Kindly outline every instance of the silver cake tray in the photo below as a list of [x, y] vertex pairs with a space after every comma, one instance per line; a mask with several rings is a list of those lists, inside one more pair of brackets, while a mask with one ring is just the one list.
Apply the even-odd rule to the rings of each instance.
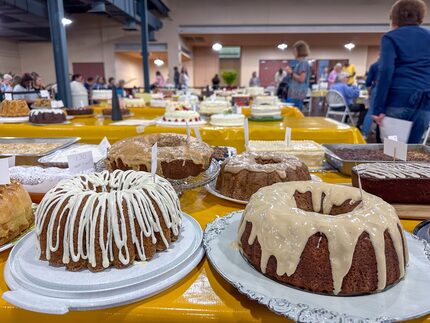
[[409, 262], [404, 279], [391, 288], [382, 292], [368, 295], [343, 297], [344, 296], [331, 296], [315, 294], [284, 285], [268, 278], [259, 272], [246, 261], [235, 244], [239, 225], [243, 211], [236, 211], [224, 217], [218, 218], [206, 226], [203, 242], [207, 256], [213, 267], [221, 276], [247, 297], [265, 306], [273, 312], [299, 322], [354, 323], [382, 323], [406, 320], [421, 317], [430, 313], [430, 303], [428, 299], [428, 292], [430, 288], [430, 279], [428, 279], [430, 270], [430, 244], [409, 233], [405, 233], [409, 251]]
[[[216, 189], [216, 181], [213, 181], [205, 185], [205, 189], [211, 194], [219, 198], [232, 202], [245, 205], [248, 204], [249, 201], [235, 199], [231, 197], [224, 195]], [[311, 180], [317, 182], [322, 182], [321, 178], [315, 175], [311, 174]]]
[[197, 176], [190, 176], [184, 179], [177, 179], [179, 180], [172, 179], [168, 179], [169, 181], [177, 192], [180, 193], [184, 191], [204, 186], [209, 183], [215, 180], [218, 175], [220, 170], [220, 166], [218, 162], [214, 159], [212, 159], [211, 163], [208, 169]]
[[[342, 149], [352, 149], [358, 151], [365, 149], [368, 150], [383, 150], [383, 144], [322, 144], [326, 149], [326, 161], [342, 173], [346, 175], [351, 175], [353, 167], [359, 164], [368, 163], [376, 163], [380, 162], [389, 163], [394, 162], [393, 160], [389, 161], [365, 160], [347, 160], [340, 157], [333, 150]], [[413, 144], [408, 144], [408, 151], [412, 151], [423, 152], [430, 154], [430, 147], [425, 145]]]

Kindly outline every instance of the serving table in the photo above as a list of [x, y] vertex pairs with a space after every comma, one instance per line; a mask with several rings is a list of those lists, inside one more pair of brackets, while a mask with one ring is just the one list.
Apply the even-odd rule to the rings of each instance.
[[[0, 322], [19, 322], [46, 323], [53, 322], [57, 323], [68, 322], [202, 322], [203, 320], [225, 322], [292, 322], [271, 312], [266, 307], [249, 300], [230, 285], [211, 267], [205, 257], [198, 266], [178, 284], [158, 295], [134, 304], [114, 308], [85, 312], [72, 312], [62, 316], [49, 315], [34, 313], [19, 309], [0, 299]], [[244, 205], [237, 204], [219, 199], [201, 188], [185, 192], [181, 199], [181, 205], [183, 210], [194, 217], [203, 228], [216, 217], [223, 216], [233, 211], [243, 209]], [[349, 178], [334, 172], [317, 173], [324, 181], [332, 183], [341, 183], [350, 182]], [[0, 294], [7, 290], [3, 275], [4, 268], [9, 252], [0, 253]], [[401, 220], [406, 230], [411, 231], [420, 222], [415, 220]], [[430, 322], [430, 316], [409, 322]]]

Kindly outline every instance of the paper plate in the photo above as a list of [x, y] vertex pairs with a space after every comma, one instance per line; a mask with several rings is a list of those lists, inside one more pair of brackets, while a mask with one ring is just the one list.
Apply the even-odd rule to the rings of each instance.
[[29, 117], [27, 116], [23, 116], [25, 117], [0, 117], [0, 123], [25, 123], [29, 121]]

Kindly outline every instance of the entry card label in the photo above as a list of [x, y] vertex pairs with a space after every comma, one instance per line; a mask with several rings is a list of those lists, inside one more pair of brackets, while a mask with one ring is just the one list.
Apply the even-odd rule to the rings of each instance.
[[3, 158], [1, 159], [0, 160], [0, 185], [3, 185], [10, 184], [9, 164], [9, 158]]
[[407, 160], [407, 155], [408, 145], [405, 143], [398, 141], [386, 138], [384, 141], [384, 154], [385, 154], [394, 158], [392, 159], [399, 159], [405, 161]]
[[94, 171], [94, 162], [93, 155], [91, 151], [88, 151], [80, 153], [67, 156], [69, 168], [69, 171], [73, 174], [77, 174], [88, 171]]

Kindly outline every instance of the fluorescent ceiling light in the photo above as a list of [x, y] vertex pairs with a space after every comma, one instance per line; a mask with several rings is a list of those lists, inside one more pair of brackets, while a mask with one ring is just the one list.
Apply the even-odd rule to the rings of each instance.
[[277, 44], [277, 48], [281, 50], [283, 50], [287, 49], [288, 45], [286, 43], [282, 43], [278, 45]]
[[70, 25], [73, 21], [67, 18], [63, 17], [61, 20], [62, 24], [65, 26]]
[[354, 43], [350, 42], [344, 45], [344, 47], [350, 51], [355, 48], [356, 45]]
[[157, 66], [161, 66], [164, 65], [164, 61], [160, 59], [158, 59], [158, 58], [154, 60], [154, 64]]
[[218, 43], [214, 43], [212, 46], [212, 49], [215, 51], [219, 51], [223, 48], [222, 44]]

